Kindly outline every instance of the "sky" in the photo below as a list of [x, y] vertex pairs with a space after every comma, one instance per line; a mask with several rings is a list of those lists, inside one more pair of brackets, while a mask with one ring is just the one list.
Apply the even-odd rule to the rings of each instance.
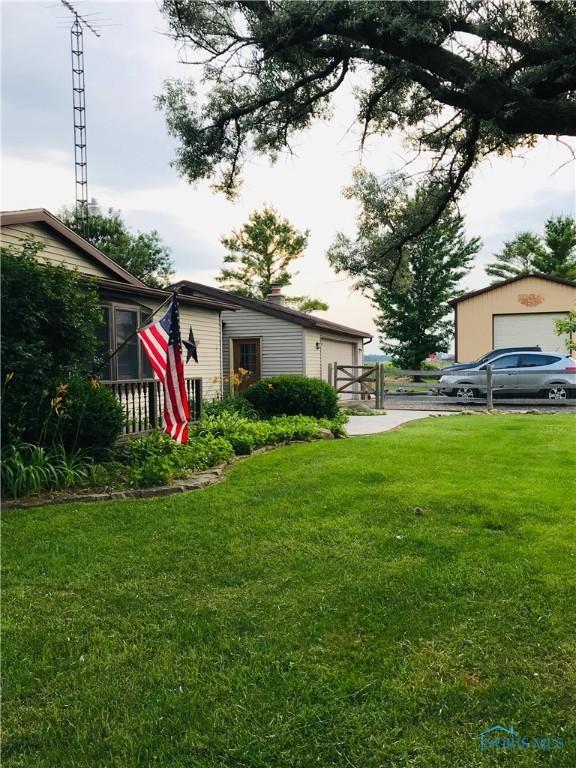
[[[354, 128], [355, 102], [350, 86], [337, 95], [331, 120], [317, 124], [294, 141], [294, 155], [282, 155], [273, 166], [266, 157], [252, 157], [245, 169], [240, 197], [232, 203], [210, 189], [209, 181], [190, 186], [171, 166], [176, 144], [154, 102], [167, 78], [199, 78], [199, 68], [181, 62], [185, 55], [166, 34], [167, 27], [156, 3], [148, 0], [119, 1], [77, 0], [76, 8], [102, 24], [100, 38], [85, 32], [85, 53], [89, 197], [95, 197], [101, 208], [118, 208], [129, 225], [140, 230], [156, 229], [171, 250], [177, 277], [214, 285], [225, 254], [219, 238], [244, 224], [250, 212], [270, 203], [297, 228], [310, 230], [309, 244], [303, 258], [297, 262], [290, 293], [323, 298], [331, 307], [321, 314], [328, 319], [373, 333], [375, 311], [369, 300], [355, 291], [351, 280], [332, 271], [324, 255], [338, 231], [354, 236], [357, 206], [340, 193], [351, 180], [352, 170], [359, 164], [380, 175], [399, 168], [410, 157], [398, 137], [377, 137], [360, 155], [358, 131]], [[54, 213], [74, 201], [74, 179], [70, 39], [66, 11], [57, 1], [1, 0], [2, 21], [1, 206], [3, 210], [42, 207]], [[484, 163], [476, 172], [462, 205], [468, 236], [480, 236], [484, 245], [471, 272], [461, 286], [469, 291], [489, 284], [483, 267], [514, 233], [527, 229], [540, 232], [547, 216], [562, 213], [575, 214], [576, 167], [566, 146], [553, 139], [541, 139], [535, 148], [516, 158], [499, 158]], [[379, 352], [376, 340], [367, 351]]]

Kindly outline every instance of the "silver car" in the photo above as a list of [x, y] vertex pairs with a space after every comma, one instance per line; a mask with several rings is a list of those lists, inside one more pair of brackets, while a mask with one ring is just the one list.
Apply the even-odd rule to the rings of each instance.
[[[490, 361], [493, 372], [493, 392], [525, 394], [534, 396], [537, 392], [551, 400], [563, 400], [576, 397], [576, 360], [569, 356], [556, 353], [538, 352], [520, 352], [499, 355]], [[455, 396], [464, 401], [486, 396], [486, 363], [482, 363], [448, 373], [440, 378], [441, 392], [447, 395]]]

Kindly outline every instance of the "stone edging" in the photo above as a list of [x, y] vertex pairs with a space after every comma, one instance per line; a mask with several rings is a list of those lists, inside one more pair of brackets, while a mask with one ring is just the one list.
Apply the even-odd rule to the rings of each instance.
[[63, 504], [96, 502], [103, 501], [164, 497], [176, 494], [202, 489], [218, 483], [225, 479], [224, 470], [238, 461], [247, 459], [251, 456], [271, 451], [288, 445], [308, 443], [313, 441], [290, 441], [255, 449], [250, 455], [235, 455], [227, 461], [169, 485], [97, 493], [71, 494], [47, 498], [40, 498], [28, 501], [2, 501], [2, 509], [24, 509]]

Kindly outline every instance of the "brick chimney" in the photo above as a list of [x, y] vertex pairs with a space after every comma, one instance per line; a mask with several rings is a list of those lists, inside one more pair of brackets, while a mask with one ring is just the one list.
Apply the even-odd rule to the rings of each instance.
[[266, 300], [269, 302], [280, 305], [285, 305], [285, 298], [282, 292], [282, 286], [277, 284], [271, 284], [271, 293], [267, 296]]

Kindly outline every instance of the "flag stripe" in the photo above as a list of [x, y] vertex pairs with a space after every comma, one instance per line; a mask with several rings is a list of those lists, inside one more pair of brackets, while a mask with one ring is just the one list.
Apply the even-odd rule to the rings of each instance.
[[138, 333], [149, 361], [156, 375], [163, 385], [164, 391], [164, 411], [165, 432], [178, 442], [185, 444], [188, 440], [188, 423], [190, 416], [184, 373], [184, 366], [181, 353], [181, 342], [177, 299], [175, 294], [168, 310], [162, 319], [143, 328]]

